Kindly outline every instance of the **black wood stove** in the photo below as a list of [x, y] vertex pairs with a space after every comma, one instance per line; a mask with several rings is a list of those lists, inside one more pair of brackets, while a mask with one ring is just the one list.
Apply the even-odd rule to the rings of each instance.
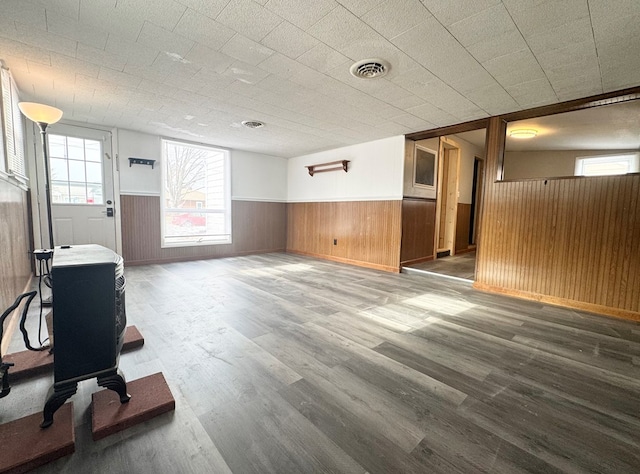
[[55, 248], [51, 273], [53, 302], [54, 385], [49, 390], [43, 412], [42, 429], [52, 425], [54, 412], [62, 406], [67, 399], [77, 392], [77, 382], [96, 377], [98, 385], [118, 392], [121, 403], [129, 402], [125, 380], [118, 368], [119, 354], [123, 344], [126, 324], [125, 301], [125, 281], [123, 259], [111, 250], [98, 245], [75, 245]]

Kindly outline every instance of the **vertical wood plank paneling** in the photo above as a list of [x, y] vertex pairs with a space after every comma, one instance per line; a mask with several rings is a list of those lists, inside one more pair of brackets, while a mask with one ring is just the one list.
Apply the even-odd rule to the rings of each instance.
[[[291, 203], [287, 205], [288, 224], [287, 233], [287, 251], [389, 271], [399, 271], [402, 201], [357, 201], [335, 202]], [[337, 238], [337, 245], [332, 244]]]
[[470, 216], [471, 212], [471, 204], [463, 203], [458, 203], [457, 208], [456, 233], [455, 238], [455, 249], [456, 253], [466, 251], [469, 247]]
[[434, 200], [413, 199], [408, 198], [402, 201], [402, 231], [401, 254], [401, 261], [403, 265], [434, 259], [434, 239], [435, 225], [436, 203]]
[[[17, 296], [23, 292], [31, 276], [31, 241], [29, 231], [29, 211], [27, 192], [5, 181], [0, 178], [0, 297], [0, 314], [15, 301]], [[9, 336], [8, 333], [3, 348], [3, 354], [8, 346]], [[8, 325], [8, 320], [5, 324], [5, 330]]]
[[211, 258], [277, 251], [284, 251], [286, 243], [286, 232], [287, 220], [285, 203], [248, 201], [232, 201], [232, 244], [203, 246], [161, 248], [160, 207], [160, 198], [156, 196], [139, 196], [124, 195], [121, 197], [123, 257], [128, 265]]
[[487, 146], [488, 150], [483, 215], [478, 249], [476, 287], [583, 308], [623, 317], [640, 318], [640, 197], [640, 175], [558, 179], [511, 182], [497, 182], [492, 179], [498, 167], [497, 158], [500, 147], [499, 132], [503, 125], [495, 118], [490, 121]]

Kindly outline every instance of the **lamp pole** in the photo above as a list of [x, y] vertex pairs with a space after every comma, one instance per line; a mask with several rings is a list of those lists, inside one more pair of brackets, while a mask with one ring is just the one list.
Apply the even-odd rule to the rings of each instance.
[[46, 206], [49, 237], [49, 246], [52, 251], [54, 248], [54, 243], [52, 219], [51, 195], [50, 186], [49, 169], [48, 148], [46, 136], [46, 131], [48, 124], [43, 122], [36, 122], [40, 130], [43, 151], [44, 159], [45, 181]]

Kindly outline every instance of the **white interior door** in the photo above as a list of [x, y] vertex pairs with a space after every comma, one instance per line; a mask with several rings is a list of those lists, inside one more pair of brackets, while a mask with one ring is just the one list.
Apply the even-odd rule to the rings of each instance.
[[55, 245], [98, 244], [117, 251], [113, 162], [110, 132], [61, 124], [54, 124], [47, 129], [51, 186], [53, 232]]

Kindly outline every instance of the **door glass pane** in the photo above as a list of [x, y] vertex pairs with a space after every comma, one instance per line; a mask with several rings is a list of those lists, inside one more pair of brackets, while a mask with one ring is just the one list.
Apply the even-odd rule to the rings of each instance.
[[84, 162], [74, 161], [69, 161], [69, 181], [85, 181], [85, 169]]
[[66, 158], [66, 137], [57, 135], [48, 135], [49, 143], [49, 153], [52, 158], [55, 157]]
[[70, 202], [78, 204], [87, 204], [86, 191], [86, 183], [75, 183], [71, 182], [69, 187], [70, 189]]
[[96, 163], [86, 162], [86, 178], [87, 182], [96, 183], [101, 183], [102, 179], [102, 168], [101, 163]]
[[101, 150], [100, 143], [97, 141], [89, 140], [85, 140], [85, 152], [87, 161], [96, 162], [101, 162]]
[[104, 203], [101, 184], [87, 183], [87, 203], [90, 204], [100, 204], [100, 205]]
[[52, 182], [52, 201], [58, 203], [69, 203], [70, 201], [68, 183], [60, 183]]
[[84, 160], [84, 140], [82, 139], [71, 137], [67, 137], [68, 154], [68, 158], [78, 160]]
[[51, 171], [51, 179], [59, 181], [68, 181], [67, 160], [63, 159], [52, 158], [50, 161]]

